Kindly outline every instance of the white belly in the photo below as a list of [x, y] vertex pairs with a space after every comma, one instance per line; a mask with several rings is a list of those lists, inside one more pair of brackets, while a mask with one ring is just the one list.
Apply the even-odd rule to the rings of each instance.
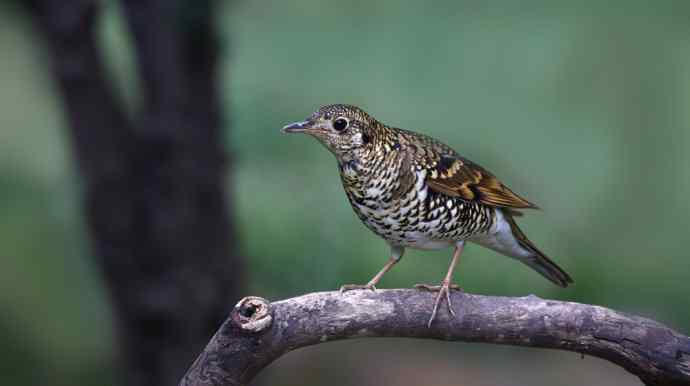
[[430, 250], [434, 250], [445, 249], [455, 245], [455, 241], [443, 240], [435, 240], [427, 238], [426, 236], [420, 233], [413, 233], [407, 235], [407, 239], [403, 246], [415, 249]]
[[486, 233], [473, 236], [470, 241], [491, 249], [508, 256], [516, 258], [520, 258], [532, 256], [531, 252], [522, 247], [512, 232], [510, 224], [506, 220], [501, 210], [496, 210], [496, 214], [495, 221], [490, 230]]

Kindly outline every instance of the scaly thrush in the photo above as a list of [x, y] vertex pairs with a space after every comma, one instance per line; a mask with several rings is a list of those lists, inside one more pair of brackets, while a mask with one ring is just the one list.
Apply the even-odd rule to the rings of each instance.
[[427, 249], [440, 249], [454, 246], [454, 253], [447, 273], [439, 286], [417, 284], [416, 288], [438, 292], [428, 324], [429, 327], [436, 316], [440, 302], [445, 297], [450, 314], [454, 315], [449, 296], [450, 290], [460, 288], [451, 284], [451, 277], [467, 240], [521, 261], [557, 285], [564, 287], [573, 282], [570, 276], [537, 248], [521, 231], [513, 218], [522, 214], [517, 210], [537, 207], [516, 194], [485, 169], [461, 156], [450, 147], [431, 137], [403, 129], [390, 127], [378, 121], [356, 106], [336, 104], [322, 107], [305, 120], [285, 126], [282, 131], [288, 133], [306, 133], [317, 139], [336, 157], [343, 186], [354, 211], [366, 226], [390, 245], [390, 258], [384, 266], [366, 285], [343, 285], [340, 292], [355, 289], [374, 289], [384, 274], [400, 260], [406, 248]]

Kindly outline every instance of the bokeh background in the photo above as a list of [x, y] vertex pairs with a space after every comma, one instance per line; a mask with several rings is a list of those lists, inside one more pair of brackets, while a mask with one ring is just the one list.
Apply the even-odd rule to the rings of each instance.
[[[227, 183], [246, 266], [245, 293], [278, 299], [313, 291], [332, 290], [344, 283], [365, 282], [387, 260], [387, 245], [368, 231], [354, 216], [343, 194], [333, 157], [309, 137], [280, 135], [280, 126], [304, 118], [323, 103], [355, 103], [389, 125], [422, 131], [443, 140], [467, 157], [492, 170], [512, 188], [543, 208], [519, 221], [532, 239], [574, 277], [576, 285], [564, 290], [554, 286], [519, 263], [472, 245], [455, 276], [468, 292], [513, 296], [528, 295], [598, 304], [658, 319], [684, 333], [690, 333], [690, 260], [687, 255], [690, 221], [690, 6], [688, 2], [459, 1], [325, 0], [221, 2], [217, 18], [222, 44], [221, 70], [226, 146], [233, 161], [232, 177]], [[0, 384], [21, 380], [58, 385], [112, 385], [116, 342], [107, 291], [91, 252], [81, 200], [80, 177], [71, 156], [65, 117], [35, 28], [18, 2], [0, 3], [0, 309]], [[601, 360], [570, 353], [470, 344], [380, 339], [332, 343], [291, 353], [260, 374], [257, 385], [550, 385], [639, 385], [639, 380]], [[126, 101], [133, 104], [138, 99], [132, 47], [117, 3], [105, 1], [97, 38], [105, 49], [108, 67]], [[382, 287], [409, 287], [416, 282], [437, 282], [445, 272], [451, 252], [408, 251], [402, 262], [383, 280]]]

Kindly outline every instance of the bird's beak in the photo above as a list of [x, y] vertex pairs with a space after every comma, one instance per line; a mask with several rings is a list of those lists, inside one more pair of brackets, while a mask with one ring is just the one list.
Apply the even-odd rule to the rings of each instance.
[[295, 122], [287, 125], [280, 130], [284, 133], [298, 133], [308, 131], [312, 128], [311, 123], [307, 121], [303, 121], [299, 122]]

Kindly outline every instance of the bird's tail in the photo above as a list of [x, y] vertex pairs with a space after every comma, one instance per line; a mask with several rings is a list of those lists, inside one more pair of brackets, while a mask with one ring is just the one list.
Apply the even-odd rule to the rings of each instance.
[[561, 268], [535, 246], [525, 235], [518, 226], [513, 217], [521, 213], [504, 208], [502, 211], [505, 219], [510, 226], [511, 232], [522, 248], [530, 252], [527, 256], [520, 256], [518, 259], [557, 285], [562, 287], [566, 287], [573, 282], [573, 279]]

